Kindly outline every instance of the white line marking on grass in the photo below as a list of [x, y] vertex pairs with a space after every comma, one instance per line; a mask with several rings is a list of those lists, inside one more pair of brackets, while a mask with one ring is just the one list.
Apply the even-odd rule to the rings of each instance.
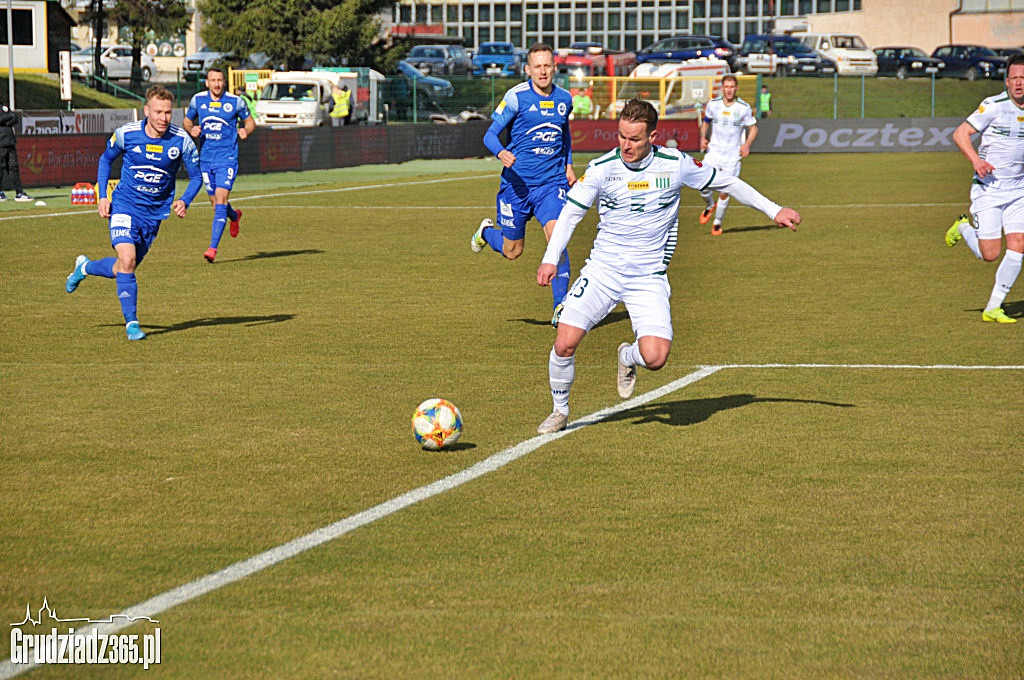
[[[705, 367], [654, 390], [585, 416], [573, 422], [564, 431], [533, 437], [449, 476], [405, 493], [334, 523], [191, 582], [175, 588], [126, 609], [119, 614], [136, 619], [144, 616], [152, 618], [169, 609], [245, 578], [419, 502], [440, 494], [499, 469], [547, 444], [618, 413], [652, 401], [713, 374], [722, 367]], [[132, 625], [119, 617], [115, 622], [89, 625], [75, 630], [76, 635], [89, 636], [95, 630], [98, 634], [111, 635]], [[0, 679], [12, 678], [34, 668], [35, 663], [14, 665], [8, 659], [0, 663]]]
[[749, 369], [772, 368], [826, 368], [849, 369], [889, 369], [946, 370], [1024, 370], [1024, 365], [958, 365], [936, 364], [929, 365], [907, 364], [838, 364], [816, 363], [797, 363], [793, 364], [773, 363], [765, 364], [730, 364], [713, 367], [720, 369], [745, 368]]

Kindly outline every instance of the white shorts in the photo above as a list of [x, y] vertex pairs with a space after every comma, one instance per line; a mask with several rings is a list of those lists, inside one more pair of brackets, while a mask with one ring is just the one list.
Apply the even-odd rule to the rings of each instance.
[[718, 170], [737, 177], [739, 176], [741, 167], [741, 160], [738, 155], [728, 157], [724, 155], [709, 151], [705, 155], [702, 161], [703, 164], [711, 165]]
[[971, 190], [971, 211], [974, 225], [978, 230], [978, 238], [983, 239], [1000, 239], [1003, 233], [1024, 233], [1024, 192], [1020, 188], [1006, 189], [997, 188], [990, 185], [974, 184]]
[[607, 316], [620, 302], [624, 303], [631, 320], [633, 331], [637, 337], [653, 336], [673, 340], [670, 304], [671, 288], [666, 274], [656, 274], [640, 276], [625, 276], [590, 263], [583, 267], [564, 300], [559, 322], [589, 331]]

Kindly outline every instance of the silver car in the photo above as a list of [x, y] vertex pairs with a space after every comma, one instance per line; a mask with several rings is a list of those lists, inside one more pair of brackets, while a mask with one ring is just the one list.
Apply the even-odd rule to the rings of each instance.
[[207, 46], [203, 46], [198, 52], [186, 56], [183, 61], [183, 71], [187, 73], [199, 72], [204, 73], [214, 66], [218, 62], [231, 56], [230, 53], [215, 51]]
[[[127, 79], [131, 77], [132, 55], [132, 47], [125, 45], [114, 45], [104, 48], [100, 56], [101, 62], [106, 71], [106, 77], [110, 79]], [[71, 58], [72, 75], [80, 76], [93, 76], [94, 58], [94, 47], [88, 47], [79, 51], [72, 53]], [[140, 56], [141, 79], [148, 82], [158, 71], [154, 58], [143, 50]]]

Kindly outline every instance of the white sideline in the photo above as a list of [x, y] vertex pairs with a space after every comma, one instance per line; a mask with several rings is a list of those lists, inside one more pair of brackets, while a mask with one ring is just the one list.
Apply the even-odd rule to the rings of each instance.
[[[653, 390], [577, 419], [561, 432], [539, 435], [490, 456], [467, 468], [441, 479], [417, 488], [300, 537], [132, 606], [119, 613], [115, 622], [89, 625], [76, 630], [77, 635], [90, 635], [94, 629], [97, 633], [109, 635], [133, 625], [130, 620], [145, 617], [153, 618], [169, 609], [245, 578], [419, 502], [448, 491], [499, 469], [547, 444], [609, 417], [655, 400], [725, 369], [829, 368], [844, 369], [933, 370], [1024, 370], [1024, 365], [861, 364], [797, 363], [793, 364], [766, 363], [762, 364], [727, 364], [701, 367], [696, 371]], [[15, 677], [36, 667], [35, 663], [15, 665], [5, 658], [0, 664], [0, 680]]]
[[[545, 445], [586, 426], [594, 424], [612, 415], [649, 402], [713, 374], [722, 367], [705, 367], [654, 390], [585, 416], [573, 422], [564, 431], [533, 437], [449, 476], [412, 490], [360, 512], [191, 582], [172, 589], [124, 610], [111, 623], [91, 624], [75, 630], [76, 635], [90, 635], [94, 630], [100, 634], [110, 635], [132, 625], [129, 621], [143, 617], [153, 618], [167, 610], [254, 574], [414, 504], [450, 490], [503, 467]], [[35, 663], [14, 665], [8, 658], [0, 662], [0, 679], [13, 678], [36, 667]]]

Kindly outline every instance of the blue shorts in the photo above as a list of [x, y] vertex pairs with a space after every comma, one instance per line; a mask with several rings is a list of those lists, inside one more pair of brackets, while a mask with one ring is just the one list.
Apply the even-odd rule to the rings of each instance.
[[109, 222], [110, 237], [112, 246], [127, 243], [134, 244], [136, 249], [136, 266], [142, 262], [157, 235], [161, 222], [157, 220], [151, 220], [123, 213], [112, 213]]
[[548, 222], [556, 219], [565, 203], [568, 190], [568, 183], [563, 176], [563, 182], [533, 187], [511, 184], [502, 179], [496, 199], [497, 208], [498, 226], [502, 229], [505, 239], [515, 241], [525, 238], [525, 227], [531, 217], [535, 216], [542, 226]]
[[212, 196], [218, 188], [222, 188], [231, 191], [237, 175], [238, 166], [237, 161], [235, 164], [210, 166], [201, 165], [202, 178], [206, 188], [207, 193]]

